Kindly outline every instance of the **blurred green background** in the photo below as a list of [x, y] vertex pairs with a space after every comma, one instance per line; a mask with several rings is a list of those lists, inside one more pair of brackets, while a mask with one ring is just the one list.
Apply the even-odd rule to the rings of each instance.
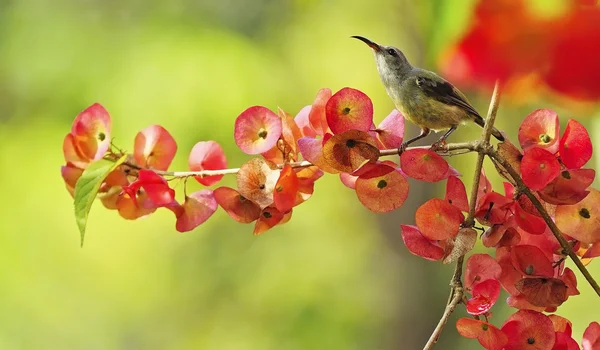
[[[231, 167], [240, 165], [246, 158], [233, 144], [233, 120], [250, 105], [279, 106], [293, 114], [312, 101], [322, 86], [336, 91], [346, 85], [362, 90], [373, 99], [377, 124], [393, 107], [379, 81], [371, 53], [364, 45], [348, 37], [361, 34], [379, 42], [402, 47], [414, 64], [433, 69], [442, 50], [463, 33], [472, 14], [473, 0], [440, 0], [427, 2], [380, 0], [260, 0], [246, 1], [174, 0], [88, 1], [66, 0], [0, 0], [0, 192], [3, 198], [0, 211], [0, 349], [419, 349], [426, 341], [445, 307], [452, 268], [411, 256], [401, 242], [399, 223], [413, 224], [415, 208], [429, 197], [441, 194], [444, 184], [431, 186], [413, 182], [409, 201], [400, 209], [388, 215], [374, 215], [361, 206], [352, 191], [343, 187], [336, 176], [326, 176], [317, 183], [314, 198], [294, 210], [292, 222], [254, 238], [251, 227], [232, 222], [222, 210], [193, 232], [182, 234], [175, 232], [173, 214], [163, 209], [143, 220], [127, 221], [96, 203], [90, 216], [85, 248], [81, 249], [70, 198], [60, 176], [62, 141], [77, 113], [94, 102], [101, 102], [111, 114], [116, 145], [131, 150], [136, 132], [151, 124], [162, 124], [178, 141], [179, 151], [172, 168], [185, 170], [190, 148], [199, 140], [217, 140], [226, 150]], [[589, 113], [576, 115], [546, 101], [530, 101], [515, 108], [506, 98], [499, 113], [499, 124], [515, 140], [518, 121], [534, 108], [551, 107], [592, 127], [595, 140], [600, 133]], [[599, 300], [580, 277], [581, 295], [570, 299], [558, 312], [573, 320], [576, 341], [594, 316], [590, 311]], [[439, 341], [438, 349], [478, 349], [478, 342], [459, 338], [452, 323], [465, 312], [459, 307]], [[462, 171], [469, 187], [474, 156], [454, 157], [450, 162]], [[466, 91], [480, 111], [486, 111], [489, 96]], [[477, 127], [466, 127], [453, 135], [458, 141], [479, 135]], [[506, 312], [500, 299], [493, 322], [499, 326]], [[590, 267], [594, 276], [600, 276], [600, 265], [595, 261]], [[233, 185], [233, 177], [221, 183]]]

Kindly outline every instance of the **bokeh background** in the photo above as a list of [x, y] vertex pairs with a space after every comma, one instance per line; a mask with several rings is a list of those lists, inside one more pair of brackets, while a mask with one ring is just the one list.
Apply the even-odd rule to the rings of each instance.
[[[415, 210], [425, 199], [442, 193], [444, 184], [411, 183], [411, 199], [400, 209], [386, 216], [369, 213], [335, 175], [319, 179], [313, 199], [294, 210], [292, 222], [253, 238], [252, 227], [235, 223], [221, 210], [196, 230], [181, 235], [175, 231], [173, 214], [163, 209], [143, 220], [127, 221], [96, 203], [91, 212], [85, 247], [81, 249], [70, 197], [61, 179], [62, 141], [77, 113], [94, 102], [101, 102], [113, 117], [113, 135], [118, 146], [132, 150], [135, 133], [150, 124], [162, 124], [176, 139], [180, 148], [172, 169], [185, 170], [190, 149], [199, 140], [217, 140], [226, 150], [231, 167], [239, 165], [247, 159], [233, 144], [233, 120], [250, 105], [279, 106], [292, 114], [311, 103], [322, 86], [336, 91], [346, 85], [360, 89], [373, 99], [377, 123], [394, 108], [380, 83], [369, 48], [348, 36], [360, 34], [382, 43], [401, 47], [413, 63], [436, 71], [445, 52], [468, 29], [476, 0], [413, 1], [409, 0], [247, 0], [129, 0], [0, 0], [0, 325], [0, 349], [419, 349], [426, 341], [445, 307], [452, 268], [412, 256], [401, 243], [399, 223], [413, 224]], [[563, 120], [573, 116], [588, 126], [595, 142], [600, 142], [597, 105], [579, 107], [535, 94], [531, 99], [504, 97], [497, 123], [514, 141], [519, 121], [533, 109], [547, 107], [558, 110]], [[579, 277], [581, 295], [570, 299], [557, 313], [574, 321], [574, 338], [580, 341], [585, 326], [598, 317], [598, 299]], [[452, 323], [465, 312], [459, 307], [439, 342], [438, 349], [478, 349], [478, 342], [459, 338]], [[469, 187], [474, 156], [453, 157], [450, 163], [461, 170]], [[489, 90], [465, 90], [481, 113], [487, 110]], [[467, 140], [479, 134], [477, 127], [468, 126], [453, 135], [454, 140]], [[502, 296], [494, 312], [497, 326], [511, 310], [502, 309]], [[551, 10], [562, 5], [554, 1], [532, 1], [532, 6]], [[589, 268], [600, 278], [600, 265], [594, 261]], [[234, 178], [225, 178], [222, 183], [232, 185]], [[495, 186], [501, 186], [500, 178], [492, 177]]]

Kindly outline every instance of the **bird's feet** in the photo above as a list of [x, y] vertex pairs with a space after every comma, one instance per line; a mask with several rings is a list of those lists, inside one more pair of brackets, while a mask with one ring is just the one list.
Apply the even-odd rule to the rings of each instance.
[[407, 146], [408, 148], [408, 144], [407, 142], [403, 142], [400, 146], [399, 148], [398, 146], [398, 155], [401, 155], [405, 150], [406, 152]]
[[446, 148], [446, 140], [444, 139], [442, 139], [432, 144], [430, 150], [434, 152], [442, 152], [444, 153], [449, 151]]

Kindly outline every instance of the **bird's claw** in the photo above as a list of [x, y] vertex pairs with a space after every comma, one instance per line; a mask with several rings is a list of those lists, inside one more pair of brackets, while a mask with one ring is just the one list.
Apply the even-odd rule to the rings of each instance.
[[434, 152], [442, 151], [443, 152], [447, 152], [446, 145], [446, 141], [444, 140], [440, 140], [432, 144], [430, 150]]
[[404, 142], [399, 146], [401, 147], [398, 147], [398, 155], [401, 155], [405, 150], [406, 152], [407, 146], [408, 148], [408, 143]]

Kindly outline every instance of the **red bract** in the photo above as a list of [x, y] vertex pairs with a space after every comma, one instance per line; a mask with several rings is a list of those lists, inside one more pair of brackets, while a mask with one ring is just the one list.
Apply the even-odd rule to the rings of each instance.
[[588, 194], [587, 188], [593, 183], [595, 176], [595, 171], [592, 169], [574, 169], [570, 170], [565, 170], [558, 176], [547, 186], [543, 190], [539, 192], [540, 197], [545, 201], [551, 204], [560, 205], [560, 204], [567, 205], [576, 204], [585, 198]]
[[298, 189], [297, 194], [296, 201], [295, 205], [298, 205], [307, 200], [311, 197], [314, 191], [314, 184], [317, 180], [323, 176], [323, 171], [315, 166], [304, 168], [297, 171], [296, 175], [298, 179]]
[[324, 138], [323, 140], [309, 137], [304, 137], [298, 140], [298, 145], [299, 151], [302, 155], [304, 159], [310, 162], [318, 167], [324, 171], [330, 173], [339, 173], [340, 171], [336, 169], [329, 165], [325, 160], [323, 153], [323, 141], [324, 140], [327, 140], [331, 137], [331, 134], [326, 134]]
[[[332, 96], [332, 91], [327, 88], [322, 88], [318, 93], [314, 102], [313, 103], [308, 116], [310, 124], [313, 129], [319, 135], [323, 135], [328, 132], [329, 128], [327, 121], [326, 112], [326, 105]], [[305, 134], [306, 137], [311, 135]]]
[[542, 148], [553, 154], [558, 151], [558, 143], [560, 126], [557, 113], [548, 109], [538, 109], [529, 114], [522, 122], [519, 129], [518, 138], [523, 151], [527, 151], [534, 147]]
[[317, 137], [317, 133], [312, 126], [309, 119], [309, 115], [312, 109], [312, 106], [306, 106], [302, 108], [294, 118], [295, 122], [299, 128], [301, 135], [311, 137]]
[[510, 216], [511, 212], [510, 212], [513, 201], [510, 199], [496, 192], [492, 191], [483, 195], [481, 198], [478, 198], [478, 203], [475, 215], [479, 222], [486, 225], [505, 223]]
[[235, 141], [238, 146], [244, 153], [251, 154], [258, 154], [263, 153], [275, 146], [282, 133], [282, 121], [277, 115], [265, 107], [259, 106], [255, 106], [247, 109], [236, 118], [234, 134]]
[[275, 206], [279, 212], [284, 213], [292, 209], [296, 202], [296, 199], [299, 187], [299, 180], [293, 168], [287, 163], [281, 171], [279, 178], [276, 183], [273, 197]]
[[156, 211], [156, 206], [153, 205], [148, 198], [147, 194], [142, 190], [138, 190], [137, 193], [130, 194], [126, 192], [121, 195], [119, 195], [116, 201], [116, 207], [121, 217], [130, 220], [138, 219], [146, 216]]
[[479, 283], [489, 279], [498, 279], [500, 276], [502, 271], [500, 265], [490, 256], [486, 254], [473, 254], [467, 260], [464, 279], [464, 288], [470, 289]]
[[[203, 142], [199, 142], [195, 144], [190, 153], [188, 160], [188, 166], [191, 171], [218, 170], [227, 168], [227, 161], [223, 150], [217, 142], [213, 141], [205, 141]], [[224, 175], [216, 175], [214, 176], [196, 176], [195, 179], [202, 184], [206, 186], [211, 186], [218, 182]]]
[[[253, 234], [256, 235], [262, 234], [276, 225], [283, 223], [285, 215], [277, 210], [277, 209], [272, 207], [264, 208], [256, 222]], [[291, 210], [290, 213], [291, 216]]]
[[457, 321], [456, 326], [459, 334], [466, 338], [477, 339], [484, 348], [488, 350], [503, 350], [506, 343], [507, 345], [508, 340], [507, 336], [500, 330], [492, 324], [478, 320], [467, 318], [462, 318]]
[[402, 153], [400, 157], [401, 167], [405, 174], [415, 179], [430, 182], [436, 182], [442, 180], [447, 172], [449, 167], [448, 163], [440, 156], [436, 153], [426, 149], [411, 149]]
[[237, 185], [239, 193], [246, 198], [256, 203], [263, 209], [269, 206], [273, 203], [273, 194], [280, 172], [275, 164], [269, 161], [259, 158], [254, 158], [242, 165], [237, 175]]
[[85, 169], [92, 160], [89, 158], [78, 149], [75, 138], [72, 134], [68, 133], [63, 141], [63, 153], [65, 161], [73, 166], [81, 169]]
[[361, 91], [350, 88], [344, 88], [337, 92], [327, 101], [326, 108], [326, 117], [328, 125], [334, 134], [339, 134], [351, 130], [369, 131], [373, 122], [373, 107], [371, 99]]
[[541, 234], [546, 231], [547, 225], [544, 220], [540, 217], [529, 213], [522, 208], [519, 202], [515, 202], [512, 207], [514, 213], [515, 223], [525, 231], [531, 234]]
[[472, 290], [473, 297], [469, 299], [466, 305], [467, 312], [472, 315], [480, 315], [488, 313], [499, 297], [500, 291], [500, 283], [494, 279], [488, 279], [476, 285]]
[[389, 212], [401, 206], [408, 197], [409, 185], [406, 179], [393, 167], [383, 164], [378, 164], [368, 171], [360, 175], [355, 184], [356, 193], [359, 200], [363, 205], [372, 211], [379, 213]]
[[91, 161], [101, 159], [110, 147], [111, 137], [111, 120], [109, 115], [105, 108], [97, 103], [95, 103], [77, 115], [73, 123], [71, 131], [74, 146], [80, 156], [84, 159]]
[[553, 325], [550, 319], [545, 315], [539, 312], [528, 310], [520, 310], [509, 317], [502, 327], [502, 331], [508, 336], [508, 342], [505, 347], [505, 350], [546, 350], [551, 349], [554, 344], [555, 340]]
[[570, 336], [572, 333], [572, 323], [567, 319], [561, 316], [553, 314], [554, 315], [548, 315], [548, 316], [552, 322], [554, 330], [557, 332], [564, 333]]
[[177, 146], [176, 142], [166, 129], [159, 125], [152, 125], [142, 130], [136, 135], [134, 145], [134, 158], [138, 164], [144, 167], [160, 170], [167, 170], [173, 159], [177, 150]]
[[560, 145], [559, 149], [561, 162], [569, 169], [574, 169], [582, 167], [591, 158], [592, 152], [592, 144], [588, 133], [584, 126], [578, 122], [572, 119], [569, 119], [564, 133], [560, 141]]
[[369, 162], [375, 162], [379, 156], [379, 149], [377, 148], [375, 139], [370, 135], [365, 132], [357, 130], [350, 130], [340, 134], [334, 135], [325, 142], [323, 146], [323, 155], [325, 160], [329, 166], [341, 172], [352, 172]]
[[590, 192], [583, 200], [576, 204], [572, 205], [558, 205], [556, 209], [556, 223], [559, 229], [566, 234], [584, 243], [592, 244], [600, 241], [600, 191], [590, 188]]
[[176, 229], [180, 232], [185, 232], [193, 230], [193, 229], [206, 221], [217, 209], [218, 205], [213, 194], [213, 191], [208, 189], [203, 189], [187, 196], [177, 215]]
[[455, 176], [451, 176], [447, 179], [445, 200], [449, 203], [453, 205], [457, 208], [464, 212], [468, 212], [469, 210], [467, 195], [465, 187], [462, 181]]
[[547, 308], [550, 307], [559, 307], [567, 298], [567, 286], [562, 280], [554, 278], [537, 277], [539, 278], [524, 278], [520, 280], [515, 284], [515, 288], [519, 291], [528, 302], [535, 306]]
[[65, 183], [67, 189], [72, 197], [74, 194], [74, 189], [77, 181], [81, 176], [84, 170], [77, 167], [70, 163], [65, 166], [61, 166], [61, 174]]
[[174, 200], [175, 191], [169, 187], [168, 182], [162, 177], [150, 170], [143, 169], [139, 171], [138, 179], [128, 186], [123, 188], [123, 191], [128, 194], [131, 198], [135, 198], [137, 193], [140, 188], [144, 189], [148, 199], [152, 202], [155, 207], [165, 206], [171, 204]]
[[403, 141], [404, 129], [404, 116], [398, 111], [394, 109], [379, 125], [376, 130], [378, 139], [384, 148], [396, 148], [400, 147]]
[[417, 210], [415, 216], [417, 226], [424, 236], [431, 240], [444, 240], [456, 236], [460, 225], [463, 221], [464, 217], [460, 210], [443, 200], [434, 197], [422, 205]]
[[425, 259], [434, 261], [442, 258], [444, 254], [444, 250], [434, 242], [424, 237], [416, 226], [408, 225], [400, 225], [402, 238], [408, 250], [413, 254], [424, 258]]
[[582, 350], [596, 350], [600, 348], [600, 324], [597, 322], [591, 322], [584, 332], [583, 336], [582, 345]]
[[282, 121], [282, 134], [281, 138], [285, 144], [284, 150], [286, 154], [286, 160], [290, 158], [288, 153], [291, 153], [292, 159], [296, 159], [298, 151], [297, 141], [304, 136], [303, 135], [302, 132], [292, 116], [278, 107], [278, 115]]
[[224, 209], [231, 218], [240, 223], [249, 223], [257, 220], [260, 215], [261, 211], [260, 207], [255, 203], [247, 199], [238, 193], [238, 191], [228, 187], [220, 187], [215, 189], [213, 194], [217, 203]]
[[524, 275], [533, 276], [539, 276], [552, 277], [554, 274], [552, 263], [541, 250], [540, 248], [530, 245], [519, 245], [511, 248], [511, 260], [514, 267]]
[[541, 190], [554, 180], [560, 174], [560, 164], [554, 155], [546, 150], [541, 148], [531, 148], [530, 150], [526, 151], [521, 162], [521, 170], [524, 183], [532, 190], [537, 191]]

